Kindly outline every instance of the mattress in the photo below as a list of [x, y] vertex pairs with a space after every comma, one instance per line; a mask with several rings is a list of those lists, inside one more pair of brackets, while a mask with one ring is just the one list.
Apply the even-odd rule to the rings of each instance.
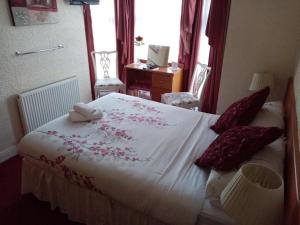
[[[179, 108], [121, 94], [110, 94], [88, 104], [103, 111], [103, 118], [95, 121], [82, 123], [71, 123], [67, 115], [59, 118], [41, 127], [27, 135], [22, 139], [18, 147], [19, 153], [29, 159], [45, 166], [59, 177], [63, 178], [68, 181], [81, 187], [108, 197], [122, 204], [167, 224], [185, 224], [189, 225], [196, 224], [201, 213], [208, 209], [204, 194], [205, 186], [209, 171], [199, 169], [194, 162], [217, 136], [209, 127], [217, 120], [218, 116]], [[208, 217], [213, 216], [208, 213]]]

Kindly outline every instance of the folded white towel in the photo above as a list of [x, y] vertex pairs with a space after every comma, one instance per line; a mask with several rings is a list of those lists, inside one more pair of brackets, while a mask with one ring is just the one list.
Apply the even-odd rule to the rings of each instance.
[[69, 113], [69, 117], [72, 122], [81, 122], [90, 121], [90, 119], [88, 119], [81, 114], [73, 110], [70, 110]]
[[74, 110], [79, 113], [87, 119], [90, 120], [101, 119], [103, 115], [100, 109], [95, 109], [91, 107], [86, 104], [82, 103], [78, 103], [73, 106], [73, 108]]
[[88, 117], [97, 111], [96, 110], [96, 109], [93, 108], [84, 103], [78, 103], [74, 105], [73, 108], [76, 111], [86, 117]]

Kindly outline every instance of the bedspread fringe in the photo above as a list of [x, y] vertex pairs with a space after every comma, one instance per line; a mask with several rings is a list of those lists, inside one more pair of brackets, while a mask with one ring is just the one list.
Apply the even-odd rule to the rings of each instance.
[[149, 216], [144, 215], [117, 202], [105, 196], [79, 186], [68, 181], [61, 177], [54, 175], [53, 171], [51, 171], [43, 166], [25, 157], [23, 160], [22, 171], [22, 194], [31, 193], [40, 200], [49, 202], [52, 209], [59, 208], [61, 212], [66, 213], [70, 220], [86, 224], [87, 225], [163, 225], [167, 225]]

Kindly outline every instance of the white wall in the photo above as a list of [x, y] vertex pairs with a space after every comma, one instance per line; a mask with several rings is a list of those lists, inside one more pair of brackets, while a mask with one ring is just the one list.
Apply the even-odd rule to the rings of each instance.
[[[77, 76], [79, 80], [81, 98], [82, 102], [91, 100], [89, 72], [87, 58], [85, 34], [82, 9], [80, 6], [72, 6], [61, 0], [57, 0], [58, 6], [59, 23], [33, 26], [17, 27], [13, 26], [7, 0], [0, 2], [0, 157], [5, 149], [9, 149], [19, 141], [22, 136], [22, 131], [16, 101], [16, 94], [63, 79], [73, 76]], [[17, 57], [14, 53], [17, 50], [22, 50], [41, 49], [55, 46], [58, 44], [64, 44], [65, 48], [57, 51]]]
[[297, 37], [300, 37], [300, 0], [232, 0], [224, 58], [218, 104], [218, 113], [222, 113], [230, 104], [238, 99], [251, 93], [248, 89], [254, 72], [266, 71], [273, 72], [275, 76], [276, 88], [272, 91], [272, 95], [269, 100], [282, 98], [286, 87], [287, 78], [294, 75], [294, 64], [297, 53]]

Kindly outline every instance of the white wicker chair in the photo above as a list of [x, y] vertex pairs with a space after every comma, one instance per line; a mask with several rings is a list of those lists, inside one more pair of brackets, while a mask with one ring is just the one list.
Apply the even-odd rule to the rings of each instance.
[[[117, 61], [117, 52], [115, 51], [92, 51], [91, 54], [93, 61], [94, 69], [97, 76], [102, 73], [104, 78], [100, 78], [102, 79], [97, 78], [96, 83], [94, 88], [95, 90], [95, 97], [98, 98], [110, 93], [115, 92], [127, 93], [126, 92], [126, 87], [124, 83], [120, 80], [117, 78], [111, 78], [110, 76], [111, 62], [113, 58], [111, 57], [115, 57], [116, 63]], [[115, 72], [117, 73], [117, 62], [116, 64], [116, 70]], [[118, 77], [118, 74], [115, 76]], [[98, 69], [97, 67], [98, 64]]]
[[196, 65], [193, 75], [190, 91], [188, 92], [166, 93], [161, 95], [161, 102], [166, 104], [184, 108], [191, 109], [196, 109], [200, 110], [201, 99], [202, 95], [202, 91], [204, 88], [208, 77], [210, 73], [211, 68], [204, 64], [198, 62]]

